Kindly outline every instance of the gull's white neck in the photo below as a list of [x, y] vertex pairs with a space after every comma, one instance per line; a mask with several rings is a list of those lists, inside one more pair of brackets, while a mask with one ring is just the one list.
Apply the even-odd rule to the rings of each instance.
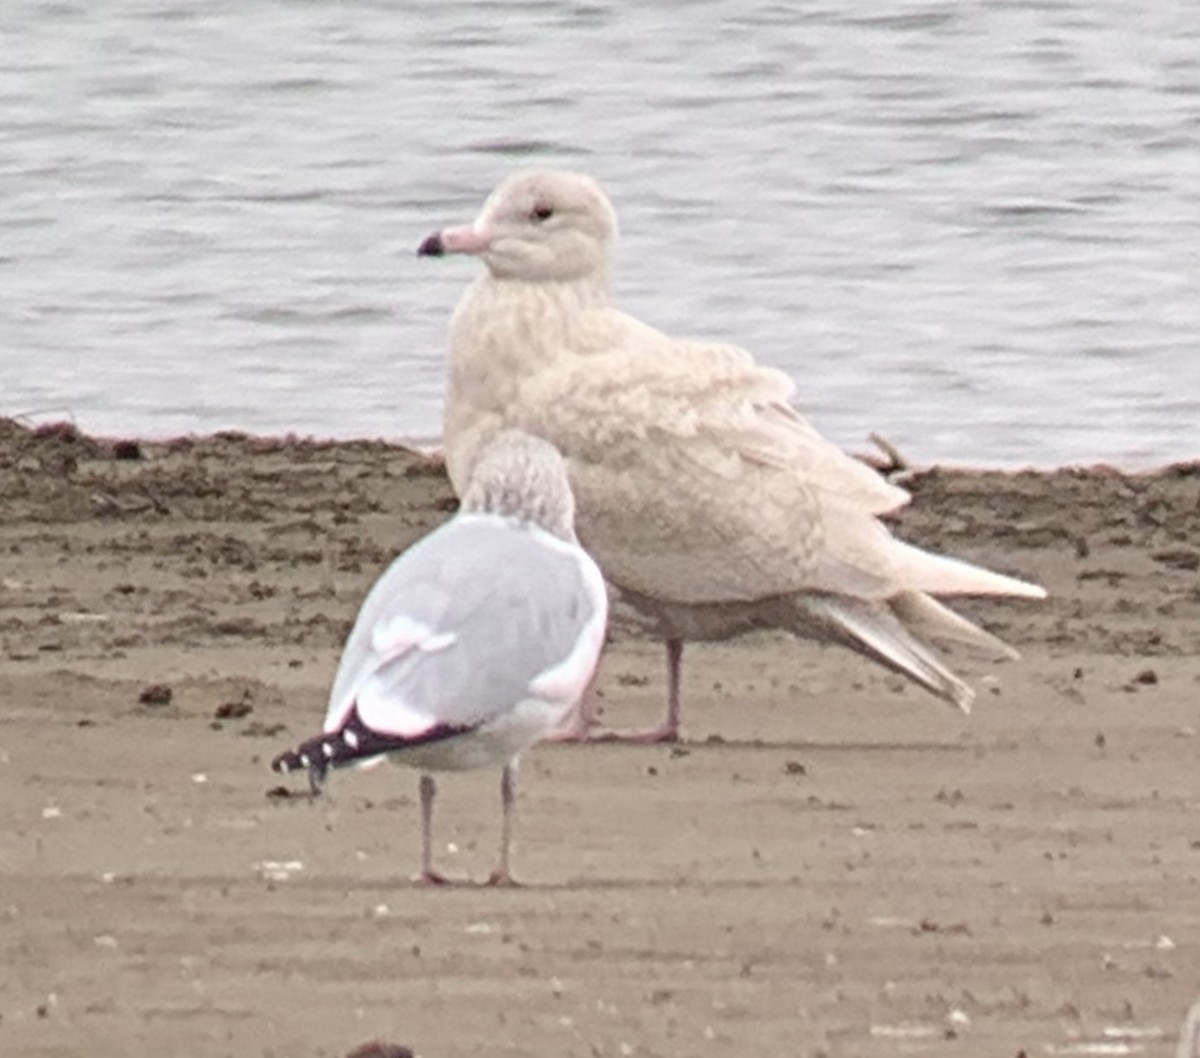
[[563, 347], [563, 339], [577, 339], [577, 332], [584, 327], [588, 314], [609, 306], [609, 284], [606, 276], [564, 281], [531, 281], [509, 278], [497, 278], [485, 273], [467, 290], [456, 309], [451, 324], [451, 357], [456, 357], [468, 334], [476, 345], [478, 336], [495, 335], [499, 340], [507, 342], [518, 336], [552, 350]]

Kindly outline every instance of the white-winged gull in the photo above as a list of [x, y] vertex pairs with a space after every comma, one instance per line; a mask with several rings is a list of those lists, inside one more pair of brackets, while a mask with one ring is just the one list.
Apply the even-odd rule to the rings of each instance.
[[572, 495], [561, 456], [549, 443], [512, 430], [493, 437], [474, 463], [458, 515], [398, 556], [369, 591], [348, 638], [332, 688], [322, 734], [277, 758], [271, 766], [279, 772], [307, 769], [315, 793], [320, 791], [329, 768], [389, 759], [421, 770], [422, 880], [443, 883], [432, 862], [432, 812], [436, 786], [431, 772], [502, 766], [503, 823], [499, 862], [488, 883], [510, 884], [509, 858], [518, 754], [559, 727], [578, 703], [595, 671], [605, 637], [608, 601], [601, 571], [574, 538]]
[[616, 214], [600, 187], [585, 174], [537, 169], [515, 173], [496, 187], [473, 224], [436, 231], [420, 244], [419, 255], [472, 254], [487, 266], [459, 301], [450, 325], [448, 382], [443, 435], [449, 474], [456, 491], [466, 488], [480, 452], [497, 431], [515, 427], [553, 442], [565, 458], [577, 505], [579, 536], [607, 577], [667, 643], [668, 707], [664, 722], [649, 730], [616, 735], [643, 741], [675, 740], [679, 732], [681, 662], [683, 641], [721, 639], [753, 627], [778, 627], [818, 640], [838, 642], [882, 663], [967, 711], [975, 695], [939, 658], [933, 643], [962, 643], [1015, 657], [1015, 651], [935, 600], [938, 595], [982, 594], [1045, 597], [1036, 585], [916, 548], [895, 538], [877, 518], [907, 503], [909, 494], [823, 438], [790, 404], [795, 386], [783, 372], [758, 365], [749, 353], [735, 346], [671, 337], [616, 309], [610, 302], [610, 275], [617, 234]]

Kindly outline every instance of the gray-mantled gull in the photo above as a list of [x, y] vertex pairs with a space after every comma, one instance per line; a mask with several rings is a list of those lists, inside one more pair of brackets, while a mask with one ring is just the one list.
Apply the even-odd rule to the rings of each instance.
[[605, 637], [608, 599], [601, 571], [576, 540], [573, 527], [574, 505], [562, 457], [549, 443], [512, 430], [495, 436], [474, 462], [459, 514], [399, 556], [369, 591], [346, 644], [331, 692], [322, 735], [277, 758], [271, 767], [282, 772], [306, 767], [315, 793], [320, 790], [329, 768], [389, 759], [421, 770], [422, 881], [445, 881], [433, 868], [431, 826], [435, 784], [431, 773], [502, 765], [503, 822], [499, 864], [489, 884], [510, 883], [509, 852], [518, 754], [559, 727], [573, 711], [594, 674]]
[[1043, 588], [916, 548], [895, 538], [876, 517], [906, 504], [910, 495], [820, 436], [791, 406], [794, 383], [738, 347], [670, 337], [611, 306], [609, 286], [617, 229], [615, 212], [599, 186], [586, 175], [560, 171], [523, 171], [502, 181], [471, 226], [445, 228], [423, 240], [419, 255], [477, 254], [487, 267], [459, 301], [451, 323], [444, 439], [449, 475], [456, 490], [465, 489], [479, 452], [496, 431], [516, 427], [553, 442], [564, 455], [578, 508], [578, 534], [609, 579], [667, 643], [668, 711], [659, 727], [617, 736], [653, 742], [678, 738], [682, 642], [724, 638], [753, 627], [779, 627], [810, 638], [841, 643], [892, 668], [967, 712], [975, 695], [940, 659], [932, 644], [950, 641], [1015, 656], [1012, 649], [935, 600], [937, 595], [990, 594], [1044, 598]]

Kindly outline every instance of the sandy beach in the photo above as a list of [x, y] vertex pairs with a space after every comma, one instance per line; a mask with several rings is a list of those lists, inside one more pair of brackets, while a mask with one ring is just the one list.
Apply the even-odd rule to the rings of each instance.
[[[768, 634], [686, 650], [686, 742], [676, 747], [539, 746], [525, 758], [514, 864], [522, 889], [418, 888], [417, 774], [390, 767], [334, 777], [329, 797], [312, 803], [267, 767], [272, 756], [318, 728], [339, 650], [367, 587], [393, 556], [455, 509], [442, 469], [415, 453], [380, 442], [327, 443], [227, 435], [157, 443], [104, 440], [0, 419], [0, 1052], [22, 1058], [128, 1058], [135, 1055], [342, 1056], [372, 1038], [405, 1043], [425, 1058], [653, 1056], [1171, 1055], [1180, 1022], [1200, 984], [1200, 462], [1132, 476], [1107, 468], [1005, 473], [936, 468], [910, 477], [914, 501], [895, 524], [905, 539], [1046, 584], [1046, 603], [984, 600], [960, 608], [1023, 652], [1019, 662], [955, 664], [982, 692], [969, 718], [851, 654]], [[439, 865], [455, 875], [486, 876], [498, 835], [497, 774], [446, 777], [436, 819]], [[640, 725], [658, 719], [665, 694], [662, 649], [617, 620], [597, 684], [607, 723]]]

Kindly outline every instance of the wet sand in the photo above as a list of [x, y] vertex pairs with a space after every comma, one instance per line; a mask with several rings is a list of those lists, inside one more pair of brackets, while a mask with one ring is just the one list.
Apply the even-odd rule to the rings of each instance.
[[[1200, 463], [1130, 477], [1105, 468], [1010, 474], [939, 470], [917, 474], [897, 532], [917, 542], [1045, 583], [1047, 603], [983, 601], [962, 607], [1024, 652], [1017, 663], [955, 662], [983, 692], [969, 719], [853, 655], [767, 634], [686, 651], [686, 743], [680, 747], [541, 746], [525, 758], [514, 865], [524, 888], [418, 888], [417, 775], [393, 767], [334, 777], [329, 798], [272, 797], [271, 756], [317, 728], [342, 639], [370, 582], [397, 551], [446, 517], [454, 502], [439, 468], [397, 446], [221, 436], [160, 444], [102, 441], [0, 421], [0, 1055], [60, 1058], [146, 1055], [339, 1056], [372, 1038], [406, 1043], [426, 1058], [474, 1056], [787, 1056], [1171, 1054], [1181, 1018], [1200, 984]], [[445, 777], [436, 822], [440, 867], [461, 876], [486, 877], [498, 837], [498, 775]], [[644, 724], [658, 717], [664, 695], [662, 649], [618, 622], [598, 682], [608, 722]]]

